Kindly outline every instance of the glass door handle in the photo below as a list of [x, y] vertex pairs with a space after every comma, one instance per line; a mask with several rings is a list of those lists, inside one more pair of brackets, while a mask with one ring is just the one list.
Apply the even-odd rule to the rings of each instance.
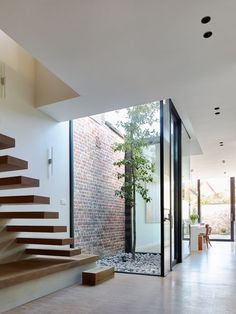
[[234, 219], [234, 215], [231, 211], [231, 220], [232, 222], [236, 219]]

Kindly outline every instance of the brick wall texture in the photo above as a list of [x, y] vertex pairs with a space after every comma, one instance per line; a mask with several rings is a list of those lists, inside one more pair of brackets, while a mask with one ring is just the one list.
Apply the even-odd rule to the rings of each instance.
[[113, 143], [122, 141], [121, 137], [119, 136], [107, 126], [103, 123], [99, 123], [91, 118], [87, 117], [74, 120], [74, 211], [75, 245], [82, 248], [83, 252], [99, 254], [101, 256], [106, 256], [114, 254], [118, 251], [124, 251], [125, 247], [125, 208], [124, 201], [115, 196], [115, 190], [119, 188], [121, 183], [115, 176], [116, 169], [112, 162], [123, 157], [121, 153], [114, 153], [112, 149]]

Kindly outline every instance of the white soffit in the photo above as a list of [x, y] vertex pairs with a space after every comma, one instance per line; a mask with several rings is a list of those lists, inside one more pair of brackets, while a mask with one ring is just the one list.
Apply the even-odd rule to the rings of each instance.
[[36, 61], [35, 64], [35, 107], [42, 108], [50, 104], [53, 104], [64, 101], [62, 102], [78, 99], [79, 95], [71, 88], [60, 79], [56, 76], [40, 63]]

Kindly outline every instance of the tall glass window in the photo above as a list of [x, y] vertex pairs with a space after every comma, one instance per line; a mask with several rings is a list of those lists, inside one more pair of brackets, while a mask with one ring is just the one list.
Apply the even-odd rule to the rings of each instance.
[[148, 203], [144, 201], [138, 192], [136, 197], [137, 203], [137, 213], [136, 218], [137, 238], [136, 251], [141, 252], [160, 253], [161, 247], [160, 224], [160, 144], [158, 139], [156, 144], [150, 144], [144, 151], [147, 158], [155, 165], [154, 170], [153, 178], [153, 182], [151, 182], [147, 185], [149, 194], [152, 200]]
[[[182, 124], [182, 221], [183, 243], [183, 248], [182, 246], [183, 254], [183, 258], [187, 256], [189, 253], [189, 223], [191, 196], [194, 192], [192, 190], [191, 192], [190, 179], [190, 138], [184, 126]], [[195, 192], [196, 201], [197, 201], [197, 196]]]
[[209, 180], [201, 181], [201, 222], [209, 224], [212, 228], [212, 232], [211, 239], [230, 240], [231, 238], [231, 217], [230, 194], [230, 182], [229, 178], [225, 179], [213, 179]]

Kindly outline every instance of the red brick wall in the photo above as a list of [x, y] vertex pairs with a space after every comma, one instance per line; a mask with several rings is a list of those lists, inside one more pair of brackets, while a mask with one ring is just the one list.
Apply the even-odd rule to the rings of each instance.
[[117, 134], [104, 124], [96, 122], [91, 118], [82, 118], [74, 121], [74, 201], [74, 210], [75, 244], [83, 249], [83, 252], [95, 253], [101, 255], [108, 255], [113, 254], [120, 250], [124, 251], [125, 245], [125, 209], [124, 202], [114, 194], [121, 184], [114, 175], [115, 169], [113, 162], [122, 157], [121, 153], [114, 153], [112, 149], [113, 142], [123, 141]]

